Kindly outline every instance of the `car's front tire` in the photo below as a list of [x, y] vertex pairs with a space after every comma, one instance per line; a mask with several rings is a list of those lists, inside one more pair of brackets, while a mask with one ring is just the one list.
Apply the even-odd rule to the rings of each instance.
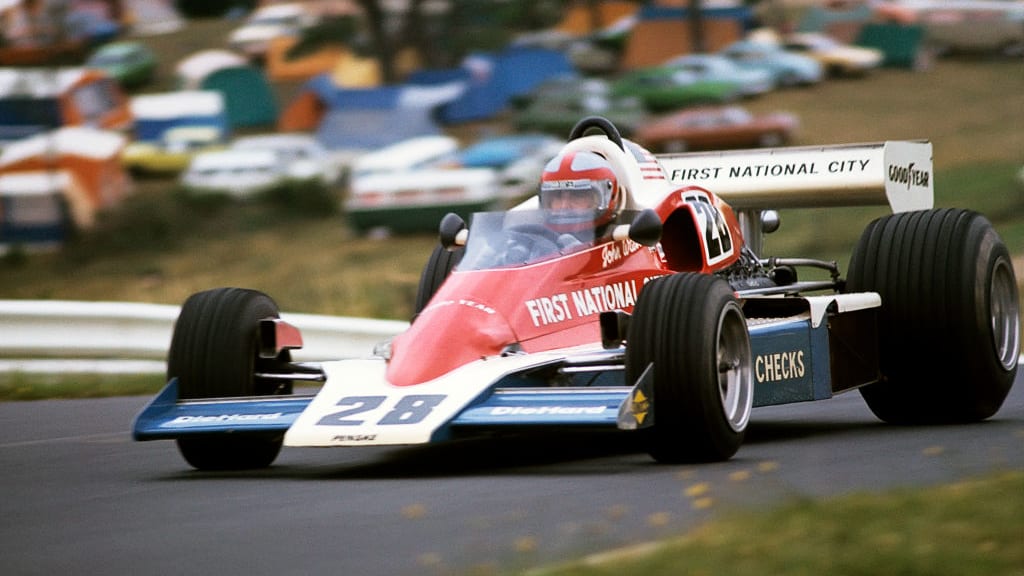
[[729, 284], [718, 277], [700, 274], [682, 273], [650, 281], [641, 292], [627, 332], [625, 367], [627, 381], [636, 382], [650, 365], [653, 372], [653, 396], [654, 426], [642, 431], [648, 452], [658, 461], [668, 463], [717, 461], [729, 459], [742, 445], [752, 408], [753, 392], [752, 358], [746, 320]]
[[[278, 308], [270, 297], [257, 291], [235, 288], [219, 288], [193, 294], [183, 304], [173, 332], [167, 365], [167, 376], [178, 380], [179, 397], [184, 399], [219, 398], [290, 393], [290, 387], [281, 388], [278, 383], [262, 381], [254, 376], [258, 368], [265, 361], [258, 356], [258, 326], [261, 319], [279, 317]], [[245, 435], [200, 436], [180, 438], [176, 441], [180, 452], [189, 465], [201, 470], [236, 470], [268, 467], [277, 457], [283, 442], [283, 435]]]

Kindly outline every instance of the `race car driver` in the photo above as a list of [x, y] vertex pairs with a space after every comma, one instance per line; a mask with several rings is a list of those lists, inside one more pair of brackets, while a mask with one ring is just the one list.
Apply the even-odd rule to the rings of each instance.
[[[573, 237], [578, 242], [600, 239], [604, 236], [620, 210], [623, 193], [620, 189], [620, 181], [608, 160], [595, 152], [585, 151], [569, 151], [560, 153], [547, 163], [541, 176], [539, 196], [541, 208], [548, 211], [548, 224], [551, 229], [561, 233], [568, 244]], [[561, 237], [558, 244], [563, 245]]]

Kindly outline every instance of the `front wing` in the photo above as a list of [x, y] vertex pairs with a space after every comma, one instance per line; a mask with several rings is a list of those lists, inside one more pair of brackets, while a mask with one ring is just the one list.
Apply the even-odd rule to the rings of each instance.
[[285, 434], [285, 445], [296, 446], [404, 445], [426, 443], [448, 439], [456, 433], [485, 428], [511, 429], [516, 427], [553, 425], [564, 426], [615, 427], [619, 409], [630, 392], [628, 385], [561, 388], [538, 387], [529, 372], [545, 369], [566, 359], [564, 350], [560, 354], [549, 353], [493, 358], [477, 361], [436, 380], [412, 387], [399, 387], [388, 384], [383, 377], [385, 362], [381, 359], [349, 360], [324, 363], [327, 382], [316, 396], [270, 396], [229, 399], [178, 400], [175, 379], [136, 417], [133, 434], [136, 440], [168, 439], [211, 434]]

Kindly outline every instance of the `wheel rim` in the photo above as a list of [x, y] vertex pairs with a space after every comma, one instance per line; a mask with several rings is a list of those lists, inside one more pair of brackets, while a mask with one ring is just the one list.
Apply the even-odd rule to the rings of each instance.
[[750, 345], [746, 324], [738, 307], [734, 302], [725, 307], [719, 320], [718, 339], [717, 347], [718, 381], [724, 417], [734, 431], [740, 432], [745, 429], [751, 413], [753, 394], [753, 381]]
[[1008, 370], [1012, 369], [1017, 360], [1020, 347], [1020, 312], [1016, 286], [1013, 274], [1006, 259], [999, 259], [994, 267], [990, 291], [990, 315], [994, 349], [1003, 367]]

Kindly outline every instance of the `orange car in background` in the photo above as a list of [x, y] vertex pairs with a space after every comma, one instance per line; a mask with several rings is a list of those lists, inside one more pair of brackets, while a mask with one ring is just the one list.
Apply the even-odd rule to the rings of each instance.
[[799, 120], [795, 115], [783, 112], [755, 115], [740, 106], [689, 108], [678, 112], [658, 117], [640, 126], [633, 137], [640, 144], [655, 152], [683, 152], [689, 150], [701, 150], [754, 147], [773, 147], [787, 144], [793, 139], [799, 127]]

